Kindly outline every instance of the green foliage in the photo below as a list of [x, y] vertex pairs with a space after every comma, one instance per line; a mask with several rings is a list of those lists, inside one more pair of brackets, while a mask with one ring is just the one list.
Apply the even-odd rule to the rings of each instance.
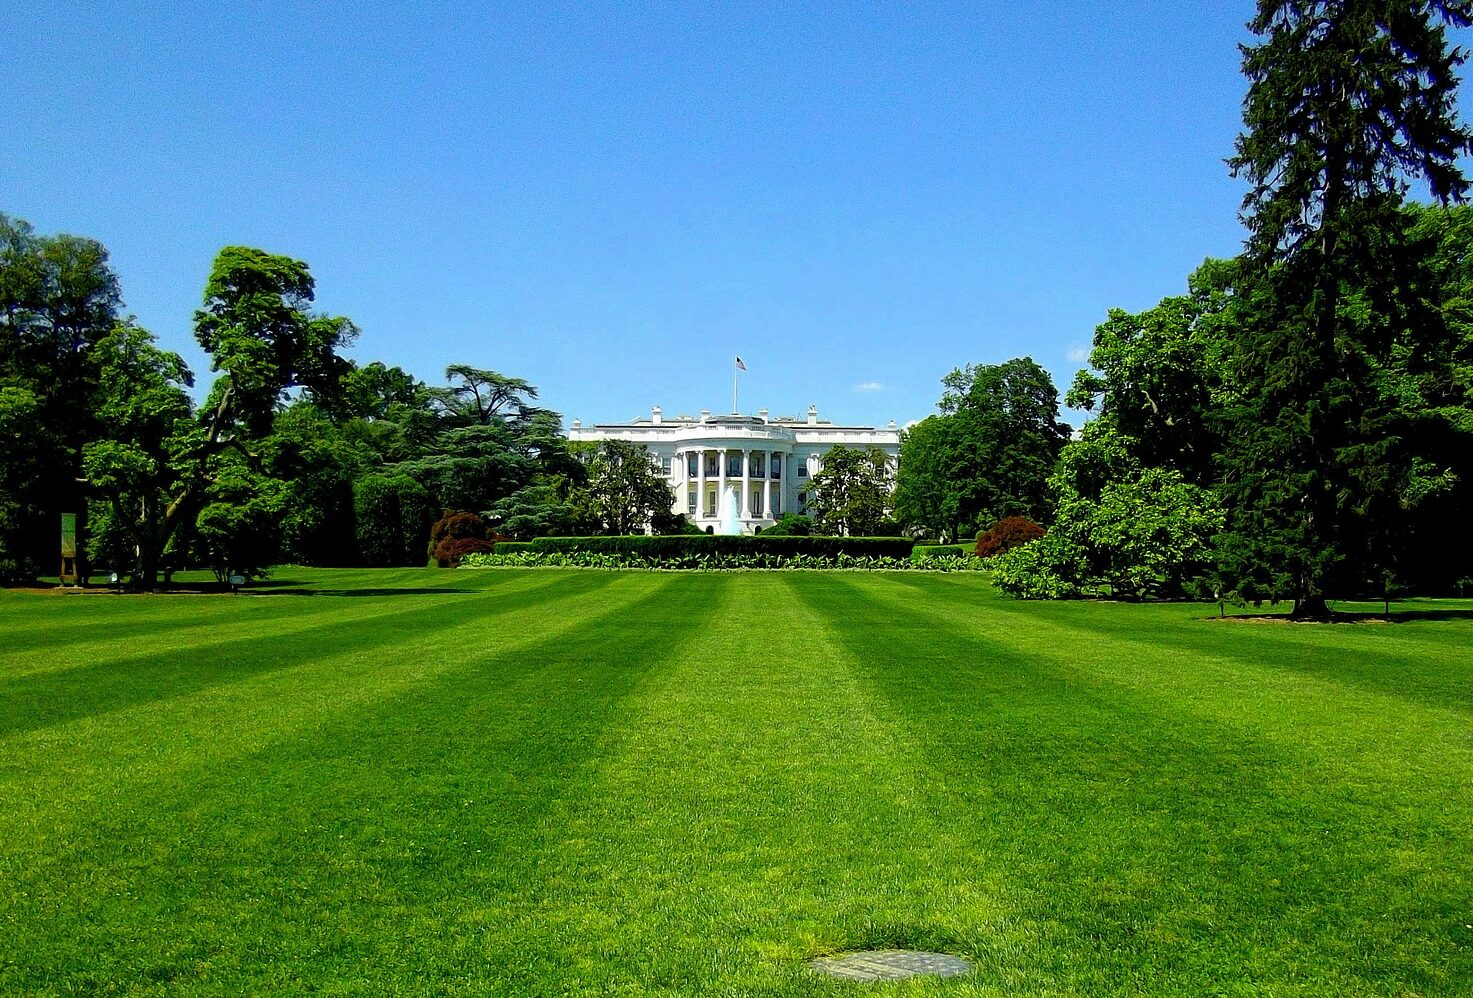
[[83, 512], [81, 448], [102, 429], [95, 410], [101, 382], [95, 347], [114, 330], [121, 305], [118, 280], [108, 264], [108, 253], [97, 241], [68, 235], [40, 236], [28, 223], [0, 214], [0, 557], [11, 566], [11, 574], [25, 574], [42, 562], [50, 567], [56, 558], [56, 526], [60, 512]]
[[377, 567], [423, 565], [426, 560], [430, 526], [434, 513], [428, 490], [405, 475], [370, 475], [354, 483], [355, 533], [359, 558], [362, 564]]
[[769, 537], [800, 536], [809, 536], [813, 534], [814, 527], [813, 522], [810, 518], [796, 513], [787, 513], [773, 524], [762, 531], [762, 536]]
[[1473, 9], [1466, 3], [1418, 3], [1398, 7], [1374, 0], [1262, 0], [1251, 28], [1263, 40], [1244, 50], [1244, 71], [1251, 80], [1232, 169], [1251, 183], [1242, 214], [1249, 231], [1244, 273], [1237, 290], [1243, 303], [1234, 384], [1241, 401], [1223, 414], [1230, 433], [1221, 471], [1234, 536], [1225, 570], [1240, 580], [1287, 578], [1299, 615], [1324, 616], [1326, 592], [1362, 573], [1356, 560], [1385, 561], [1377, 531], [1418, 457], [1392, 364], [1399, 343], [1411, 346], [1441, 322], [1430, 301], [1429, 249], [1416, 241], [1401, 203], [1411, 179], [1423, 179], [1436, 199], [1459, 198], [1469, 189], [1457, 159], [1473, 149], [1473, 135], [1456, 120], [1453, 105], [1463, 53], [1448, 47], [1442, 22], [1466, 27]]
[[1176, 469], [1138, 467], [1123, 441], [1091, 423], [1083, 438], [1067, 446], [1050, 484], [1057, 498], [1055, 521], [1044, 536], [989, 560], [995, 584], [1004, 592], [1022, 598], [1063, 598], [1108, 590], [1114, 596], [1130, 599], [1179, 595], [1212, 568], [1213, 538], [1223, 527], [1223, 513], [1212, 492], [1186, 482]]
[[824, 534], [864, 536], [877, 531], [886, 521], [889, 512], [892, 483], [890, 462], [885, 453], [877, 448], [862, 449], [836, 445], [824, 453], [822, 469], [811, 478], [806, 488], [805, 506], [811, 515], [814, 529]]
[[278, 562], [281, 549], [281, 517], [287, 501], [287, 483], [255, 472], [247, 461], [232, 453], [226, 453], [210, 482], [207, 500], [196, 516], [190, 549], [192, 562], [209, 567], [221, 582], [236, 574], [251, 580], [266, 577], [270, 566]]
[[970, 557], [973, 553], [970, 545], [960, 544], [916, 544], [912, 551], [912, 558], [918, 561], [933, 559], [950, 559]]
[[1232, 260], [1207, 260], [1189, 277], [1187, 295], [1163, 299], [1157, 306], [1135, 315], [1113, 308], [1106, 322], [1096, 328], [1089, 362], [1092, 370], [1079, 372], [1065, 401], [1069, 407], [1097, 413], [1097, 418], [1130, 443], [1132, 457], [1142, 466], [1173, 467], [1194, 484], [1210, 484], [1214, 474], [1214, 459], [1221, 442], [1216, 414], [1226, 400], [1228, 368], [1235, 320], [1233, 285], [1239, 263]]
[[844, 556], [870, 559], [909, 559], [913, 545], [910, 539], [824, 536], [794, 537], [772, 537], [765, 532], [761, 535], [678, 535], [668, 536], [546, 537], [532, 541], [529, 550], [541, 554], [587, 553], [614, 556], [622, 563], [666, 567], [701, 567], [701, 558], [747, 556], [761, 557], [773, 566], [800, 555], [815, 559], [832, 559]]
[[89, 556], [118, 572], [142, 577], [148, 571], [141, 562], [145, 553], [153, 555], [155, 568], [170, 538], [160, 541], [167, 513], [166, 497], [180, 482], [182, 465], [191, 460], [202, 442], [202, 432], [193, 418], [193, 405], [184, 388], [192, 384], [192, 377], [179, 355], [158, 349], [150, 332], [123, 323], [94, 348], [101, 377], [96, 409], [102, 432], [83, 447], [83, 470], [94, 496]]
[[567, 536], [583, 534], [597, 528], [567, 476], [553, 475], [525, 487], [493, 504], [486, 517], [499, 534], [523, 540], [544, 536]]
[[589, 457], [587, 483], [576, 495], [575, 502], [585, 511], [587, 519], [597, 524], [602, 531], [614, 536], [625, 535], [649, 528], [658, 533], [673, 531], [677, 526], [672, 509], [675, 499], [673, 490], [644, 446], [620, 440], [601, 440]]
[[212, 357], [212, 369], [228, 376], [215, 418], [233, 417], [254, 437], [269, 432], [272, 413], [289, 388], [302, 387], [320, 399], [337, 400], [351, 365], [337, 353], [356, 339], [357, 329], [348, 319], [312, 314], [316, 286], [305, 262], [247, 247], [229, 246], [218, 253], [206, 285], [204, 305], [195, 315], [195, 333], [200, 346]]
[[1050, 375], [1030, 358], [1019, 358], [997, 365], [971, 365], [954, 370], [943, 379], [945, 391], [939, 403], [941, 414], [929, 417], [905, 432], [893, 498], [896, 516], [904, 525], [954, 539], [970, 536], [980, 525], [1010, 514], [1047, 515], [1046, 482], [1061, 448], [1069, 438], [1070, 428], [1059, 420], [1058, 395]]

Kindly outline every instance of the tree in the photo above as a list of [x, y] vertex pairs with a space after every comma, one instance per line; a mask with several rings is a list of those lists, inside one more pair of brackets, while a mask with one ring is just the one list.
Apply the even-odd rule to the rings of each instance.
[[877, 448], [862, 449], [836, 445], [824, 454], [822, 468], [809, 482], [805, 503], [817, 532], [826, 535], [871, 536], [878, 534], [885, 523], [889, 512], [892, 483], [890, 463], [885, 453]]
[[1225, 401], [1227, 371], [1236, 315], [1233, 287], [1238, 261], [1208, 259], [1188, 279], [1188, 294], [1164, 299], [1154, 307], [1137, 314], [1111, 308], [1106, 321], [1095, 328], [1088, 370], [1080, 370], [1064, 402], [1068, 407], [1094, 413], [1127, 442], [1133, 457], [1144, 467], [1172, 467], [1196, 484], [1209, 484], [1214, 478], [1222, 428], [1215, 416]]
[[422, 485], [405, 475], [373, 474], [354, 483], [354, 520], [359, 556], [362, 563], [371, 567], [423, 566], [429, 556], [428, 547], [431, 526], [436, 516], [429, 493]]
[[[93, 497], [102, 501], [90, 503], [90, 557], [121, 573], [137, 567], [138, 552], [156, 542], [166, 513], [166, 496], [180, 484], [180, 458], [200, 445], [200, 432], [186, 388], [193, 384], [192, 375], [179, 355], [158, 348], [151, 333], [130, 324], [121, 324], [95, 349], [102, 379], [95, 410], [102, 433], [83, 447], [83, 470]], [[161, 546], [153, 558], [156, 567], [165, 549]]]
[[1017, 358], [998, 365], [971, 365], [951, 371], [942, 381], [945, 391], [938, 405], [941, 412], [910, 429], [903, 440], [895, 488], [895, 514], [908, 525], [920, 527], [935, 535], [972, 536], [980, 526], [1007, 515], [1046, 516], [1048, 501], [1045, 484], [1060, 451], [1069, 438], [1070, 428], [1059, 420], [1058, 394], [1049, 375], [1030, 358]]
[[587, 484], [578, 492], [589, 519], [599, 524], [603, 533], [618, 536], [645, 532], [648, 528], [657, 533], [669, 532], [674, 526], [674, 492], [644, 446], [621, 440], [604, 440], [589, 455]]
[[1461, 199], [1469, 188], [1456, 160], [1473, 148], [1473, 135], [1456, 121], [1453, 104], [1463, 52], [1448, 48], [1444, 25], [1468, 26], [1473, 3], [1453, 0], [1261, 0], [1250, 28], [1264, 40], [1243, 50], [1250, 86], [1231, 170], [1251, 183], [1242, 214], [1248, 233], [1241, 295], [1247, 308], [1236, 343], [1241, 360], [1233, 374], [1242, 400], [1225, 411], [1225, 424], [1234, 428], [1222, 459], [1223, 490], [1233, 515], [1223, 563], [1238, 579], [1284, 578], [1298, 617], [1327, 617], [1326, 591], [1347, 581], [1346, 562], [1376, 534], [1377, 511], [1393, 505], [1400, 475], [1383, 473], [1385, 466], [1414, 467], [1414, 438], [1405, 437], [1405, 410], [1383, 373], [1398, 341], [1439, 321], [1426, 295], [1425, 260], [1400, 205], [1412, 179], [1422, 179], [1437, 200]]
[[1, 445], [6, 472], [0, 472], [0, 559], [29, 574], [37, 561], [56, 558], [57, 513], [82, 510], [81, 455], [83, 445], [98, 434], [95, 397], [100, 385], [95, 348], [116, 326], [121, 302], [118, 279], [109, 266], [107, 250], [97, 241], [68, 235], [37, 236], [28, 223], [0, 215], [0, 391], [8, 392], [0, 418], [15, 418], [28, 409], [27, 424], [21, 436]]
[[993, 558], [994, 581], [1004, 592], [1026, 598], [1056, 598], [1085, 595], [1106, 587], [1115, 596], [1131, 599], [1182, 594], [1208, 573], [1212, 558], [1212, 538], [1222, 529], [1223, 515], [1212, 492], [1187, 482], [1176, 469], [1140, 467], [1108, 423], [1095, 422], [1087, 425], [1082, 438], [1066, 447], [1050, 483], [1057, 500], [1055, 521], [1041, 538], [1023, 544]]
[[270, 433], [279, 404], [291, 389], [304, 389], [312, 398], [336, 400], [349, 365], [336, 352], [352, 341], [357, 329], [348, 319], [311, 313], [315, 284], [305, 263], [246, 247], [225, 247], [216, 258], [206, 287], [204, 305], [195, 315], [196, 338], [212, 358], [212, 368], [220, 373], [193, 436], [181, 437], [170, 463], [176, 473], [162, 502], [162, 515], [155, 516], [149, 503], [132, 528], [139, 541], [132, 571], [134, 585], [148, 588], [155, 584], [163, 553], [183, 525], [194, 522], [205, 502], [223, 450], [234, 450], [257, 467], [261, 456], [252, 448]]

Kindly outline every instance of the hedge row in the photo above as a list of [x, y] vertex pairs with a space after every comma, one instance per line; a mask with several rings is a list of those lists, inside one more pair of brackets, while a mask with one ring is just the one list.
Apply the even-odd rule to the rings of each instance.
[[[608, 537], [544, 537], [528, 542], [527, 550], [540, 553], [568, 553], [577, 552], [615, 555], [628, 563], [675, 567], [715, 556], [766, 556], [768, 560], [807, 556], [813, 558], [836, 558], [841, 555], [869, 559], [909, 559], [915, 542], [907, 538], [889, 537], [860, 537], [729, 535], [698, 535]], [[498, 544], [497, 553], [511, 553], [512, 549], [504, 552]]]
[[586, 551], [536, 551], [523, 549], [499, 553], [467, 555], [461, 563], [462, 568], [568, 568], [707, 571], [738, 570], [900, 570], [948, 572], [963, 569], [980, 569], [985, 561], [975, 558], [942, 558], [920, 559], [858, 556], [841, 553], [823, 556], [800, 554], [785, 555], [772, 552], [722, 553], [701, 554], [671, 559], [657, 563], [623, 554]]

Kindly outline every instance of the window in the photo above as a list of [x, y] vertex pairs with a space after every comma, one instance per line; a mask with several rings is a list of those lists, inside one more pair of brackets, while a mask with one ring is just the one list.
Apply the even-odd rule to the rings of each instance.
[[782, 456], [779, 454], [772, 454], [770, 464], [770, 476], [772, 479], [781, 480], [781, 462]]
[[688, 500], [687, 505], [687, 512], [692, 517], [696, 516], [697, 508], [697, 497], [695, 488], [689, 488], [687, 496]]
[[765, 476], [765, 455], [761, 453], [757, 453], [752, 455], [750, 459], [751, 467], [750, 472], [752, 477], [756, 477], [760, 478]]
[[763, 516], [762, 501], [762, 492], [760, 488], [752, 491], [751, 505], [752, 517], [759, 518]]
[[808, 477], [808, 469], [806, 463], [798, 464], [797, 471], [797, 476], [800, 480]]
[[660, 462], [662, 473], [667, 477], [671, 476], [672, 469], [672, 458], [669, 456], [663, 456], [660, 458]]
[[741, 466], [742, 462], [742, 456], [738, 453], [734, 455], [729, 454], [727, 458], [727, 469], [726, 473], [728, 477], [740, 477], [742, 474]]
[[714, 517], [716, 514], [716, 492], [715, 488], [709, 488], [706, 495], [705, 514], [706, 517]]
[[713, 453], [706, 455], [706, 464], [705, 473], [707, 477], [715, 477], [718, 473], [718, 455]]
[[772, 518], [777, 519], [781, 518], [782, 512], [782, 501], [780, 492], [774, 492], [772, 499], [772, 507], [771, 514]]
[[698, 465], [699, 457], [695, 452], [687, 454], [687, 476], [690, 478], [696, 478], [698, 475]]

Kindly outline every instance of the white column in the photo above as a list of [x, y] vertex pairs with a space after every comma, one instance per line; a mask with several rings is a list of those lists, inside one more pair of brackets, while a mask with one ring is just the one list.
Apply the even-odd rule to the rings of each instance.
[[763, 518], [773, 519], [771, 502], [772, 488], [772, 463], [774, 451], [765, 451], [763, 489]]
[[750, 457], [751, 451], [747, 449], [742, 449], [742, 470], [741, 501], [740, 506], [742, 519], [747, 519], [751, 517], [750, 504]]
[[727, 451], [724, 447], [717, 450], [718, 458], [718, 474], [717, 515], [720, 516], [720, 504], [726, 500], [727, 480]]
[[695, 517], [700, 519], [704, 514], [705, 484], [705, 471], [704, 450], [697, 450], [697, 488]]

